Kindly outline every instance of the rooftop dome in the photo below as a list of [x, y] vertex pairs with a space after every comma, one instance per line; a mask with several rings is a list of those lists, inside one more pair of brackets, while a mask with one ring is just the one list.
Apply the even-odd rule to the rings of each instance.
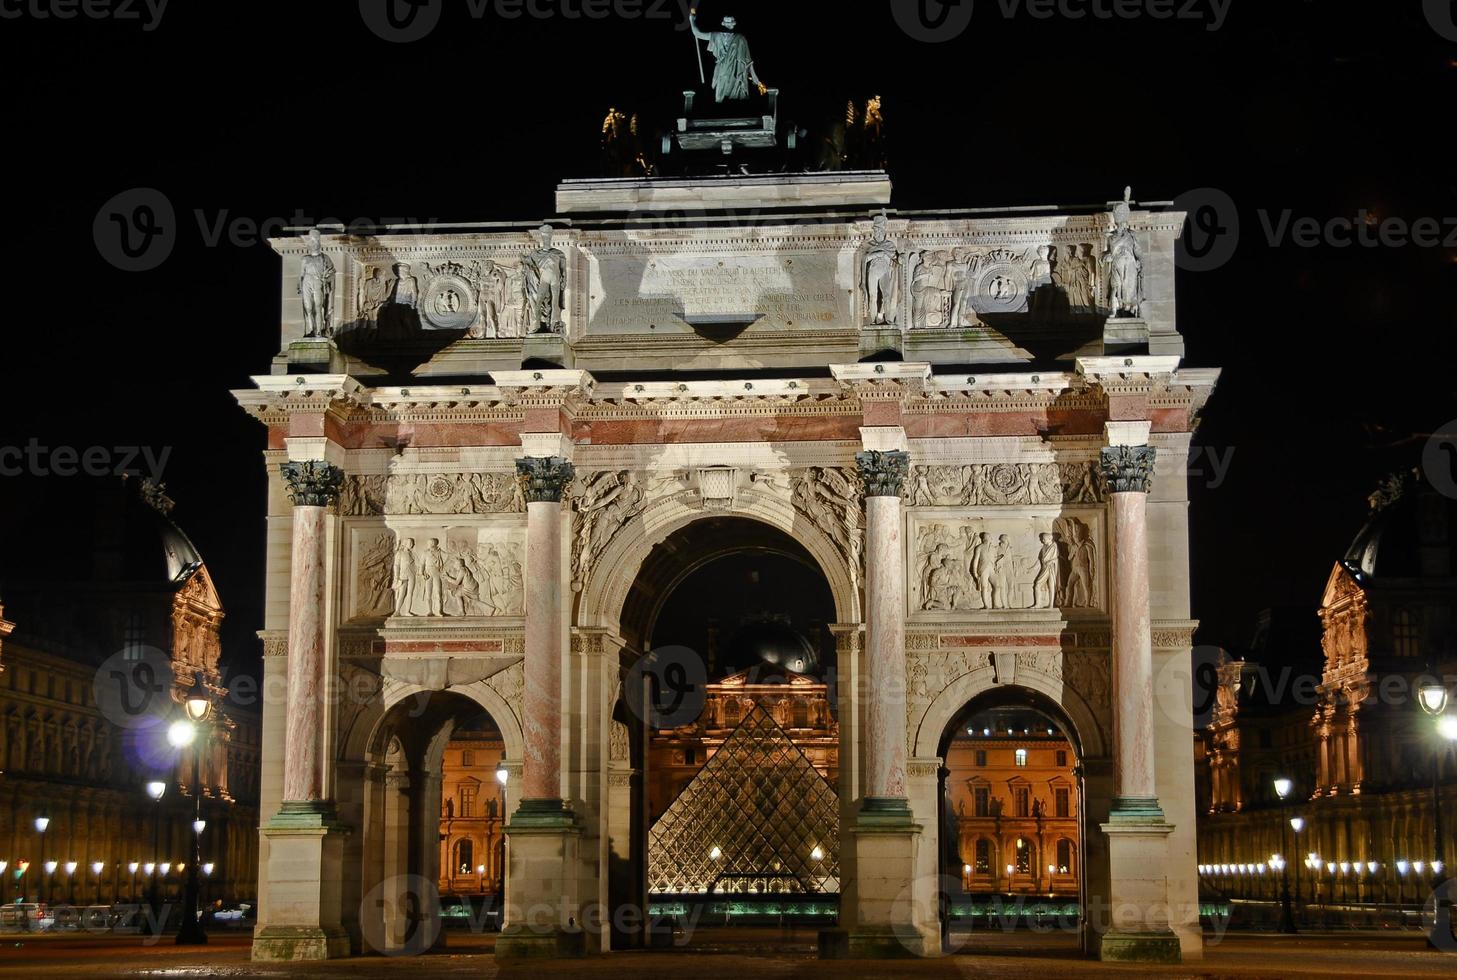
[[1431, 484], [1414, 472], [1389, 477], [1370, 498], [1372, 511], [1346, 551], [1340, 563], [1357, 579], [1439, 577], [1453, 574], [1453, 543], [1451, 530], [1457, 523], [1457, 502], [1435, 490]]
[[731, 637], [727, 645], [728, 663], [743, 665], [759, 663], [773, 664], [793, 672], [815, 674], [819, 667], [819, 658], [812, 644], [797, 630], [780, 618], [767, 617], [745, 623]]

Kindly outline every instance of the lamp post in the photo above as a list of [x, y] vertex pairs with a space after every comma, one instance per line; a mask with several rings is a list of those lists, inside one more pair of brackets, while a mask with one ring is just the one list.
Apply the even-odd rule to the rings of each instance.
[[509, 779], [506, 757], [503, 753], [495, 773], [498, 786], [499, 801], [498, 816], [500, 821], [499, 834], [496, 846], [496, 885], [495, 898], [497, 906], [502, 906], [504, 896], [505, 866], [505, 837], [504, 828], [506, 824], [506, 789]]
[[104, 862], [98, 860], [92, 863], [91, 869], [95, 877], [96, 885], [96, 900], [95, 904], [101, 905], [102, 883], [102, 873], [105, 867]]
[[[40, 836], [40, 856], [43, 866], [46, 859], [46, 838], [50, 817], [46, 815], [42, 815], [35, 818], [34, 825]], [[45, 881], [43, 877], [37, 885], [37, 905], [45, 904], [46, 896]]]
[[[1288, 872], [1284, 867], [1289, 863], [1282, 861], [1281, 912], [1280, 932], [1294, 935], [1297, 931], [1293, 915]], [[1293, 782], [1289, 778], [1279, 777], [1272, 782], [1282, 808], [1293, 787]], [[1282, 824], [1282, 847], [1286, 840], [1284, 828]]]
[[[1450, 898], [1446, 895], [1445, 856], [1440, 793], [1440, 777], [1442, 753], [1440, 747], [1433, 751], [1432, 784], [1432, 798], [1434, 841], [1432, 886], [1434, 906], [1434, 913], [1431, 930], [1428, 936], [1428, 947], [1443, 950], [1451, 949], [1453, 940]], [[1418, 700], [1423, 711], [1435, 718], [1438, 732], [1447, 742], [1457, 741], [1457, 717], [1443, 715], [1449, 701], [1447, 689], [1441, 681], [1435, 679], [1419, 687]]]
[[143, 928], [144, 934], [151, 935], [161, 926], [157, 919], [160, 912], [160, 905], [156, 872], [160, 849], [161, 801], [166, 791], [167, 785], [164, 781], [154, 780], [146, 784], [147, 795], [154, 801], [153, 816], [153, 860], [146, 865], [145, 872], [149, 878], [148, 897], [149, 914]]
[[127, 866], [130, 877], [130, 883], [128, 896], [128, 900], [134, 902], [136, 897], [136, 893], [135, 889], [136, 885], [136, 874], [140, 866], [139, 862], [131, 861]]
[[8, 890], [8, 881], [5, 873], [9, 864], [8, 860], [0, 859], [0, 905], [6, 904], [6, 893]]
[[65, 863], [64, 868], [68, 876], [67, 888], [68, 898], [68, 902], [71, 906], [75, 904], [75, 872], [78, 866], [78, 862], [74, 861], [69, 861]]
[[[1293, 842], [1292, 852], [1298, 853], [1299, 845], [1299, 836], [1305, 827], [1305, 819], [1298, 815], [1290, 818], [1289, 823], [1293, 832]], [[1301, 890], [1300, 875], [1299, 871], [1300, 863], [1298, 862], [1294, 866], [1295, 877], [1294, 898], [1296, 902], [1300, 902]]]
[[199, 670], [194, 673], [193, 683], [183, 701], [187, 718], [173, 725], [178, 734], [178, 748], [192, 746], [191, 789], [194, 801], [192, 852], [187, 868], [183, 915], [176, 938], [176, 945], [199, 945], [208, 943], [208, 938], [201, 924], [198, 913], [199, 893], [200, 838], [206, 824], [201, 814], [201, 795], [200, 761], [206, 732], [204, 725], [212, 711], [212, 699]]

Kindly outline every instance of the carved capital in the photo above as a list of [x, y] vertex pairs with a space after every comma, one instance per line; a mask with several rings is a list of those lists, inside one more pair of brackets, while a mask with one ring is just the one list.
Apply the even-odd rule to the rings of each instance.
[[1114, 446], [1101, 448], [1100, 461], [1102, 475], [1109, 493], [1134, 492], [1149, 493], [1155, 464], [1155, 449], [1150, 446]]
[[318, 460], [288, 462], [281, 464], [282, 475], [288, 486], [289, 497], [295, 506], [312, 506], [327, 507], [338, 498], [343, 482], [344, 475], [341, 469], [325, 461]]
[[909, 471], [909, 454], [904, 451], [871, 451], [858, 452], [855, 457], [864, 486], [866, 496], [900, 496]]
[[524, 492], [527, 503], [538, 502], [560, 502], [566, 489], [575, 477], [575, 471], [571, 462], [559, 457], [524, 457], [516, 460], [517, 475], [523, 479]]

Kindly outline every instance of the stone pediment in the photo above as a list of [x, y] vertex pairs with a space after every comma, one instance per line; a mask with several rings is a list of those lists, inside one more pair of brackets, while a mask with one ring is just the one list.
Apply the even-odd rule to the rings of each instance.
[[1321, 607], [1327, 609], [1340, 605], [1354, 598], [1364, 595], [1364, 589], [1356, 580], [1348, 568], [1341, 563], [1335, 563], [1322, 594]]

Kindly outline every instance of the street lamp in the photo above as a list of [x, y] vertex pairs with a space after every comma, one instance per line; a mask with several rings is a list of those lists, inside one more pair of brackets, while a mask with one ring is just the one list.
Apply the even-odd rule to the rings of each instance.
[[[1433, 751], [1432, 786], [1433, 826], [1434, 838], [1432, 892], [1433, 890], [1434, 914], [1428, 944], [1432, 949], [1446, 950], [1451, 947], [1453, 938], [1451, 900], [1446, 894], [1445, 857], [1441, 806], [1439, 797], [1442, 752], [1440, 748]], [[1437, 733], [1450, 744], [1457, 740], [1457, 717], [1444, 716], [1448, 701], [1448, 691], [1441, 681], [1434, 679], [1419, 687], [1418, 698], [1423, 711], [1436, 718]]]
[[130, 877], [130, 884], [128, 897], [128, 901], [134, 901], [136, 896], [135, 887], [135, 880], [136, 874], [140, 866], [138, 861], [133, 861], [128, 863], [127, 867]]
[[99, 907], [101, 903], [102, 882], [101, 876], [105, 866], [104, 861], [92, 861], [91, 868], [96, 880], [96, 903]]
[[5, 899], [8, 883], [5, 873], [8, 868], [9, 861], [0, 858], [0, 906], [6, 904]]
[[[1294, 834], [1293, 851], [1298, 853], [1299, 841], [1299, 834], [1304, 830], [1306, 822], [1303, 816], [1291, 817], [1289, 822]], [[1294, 868], [1295, 876], [1294, 897], [1297, 902], [1301, 901], [1301, 887], [1299, 870], [1300, 864], [1296, 863]]]
[[186, 719], [174, 723], [174, 727], [184, 725], [189, 733], [185, 745], [192, 746], [192, 762], [191, 791], [194, 799], [193, 844], [191, 857], [187, 864], [187, 876], [184, 894], [184, 912], [176, 939], [177, 945], [195, 945], [206, 944], [208, 940], [198, 915], [200, 887], [198, 872], [200, 861], [200, 839], [205, 826], [201, 811], [201, 795], [200, 759], [207, 735], [206, 723], [212, 711], [212, 695], [203, 680], [202, 671], [194, 671], [193, 681], [183, 700]]
[[149, 913], [147, 921], [143, 925], [144, 934], [151, 935], [160, 925], [158, 919], [160, 908], [157, 877], [155, 872], [157, 867], [156, 862], [160, 854], [161, 801], [165, 794], [167, 785], [164, 781], [154, 780], [146, 783], [146, 793], [154, 801], [153, 861], [148, 863], [145, 869], [149, 879], [148, 903]]
[[[46, 845], [46, 836], [51, 817], [42, 815], [35, 818], [34, 826], [40, 837], [40, 855], [43, 863], [45, 859]], [[45, 904], [45, 882], [43, 878], [38, 886], [38, 904]]]
[[71, 905], [75, 905], [75, 880], [74, 875], [79, 863], [75, 861], [69, 861], [65, 863], [64, 868], [68, 876], [68, 900]]
[[45, 873], [44, 882], [44, 889], [48, 897], [53, 901], [53, 886], [52, 877], [58, 866], [58, 862], [52, 859], [43, 862], [43, 868]]
[[[1281, 913], [1280, 932], [1294, 935], [1297, 931], [1294, 919], [1290, 892], [1288, 871], [1282, 866], [1281, 875]], [[1289, 778], [1279, 777], [1272, 782], [1282, 808], [1293, 789], [1293, 782]], [[1285, 841], [1285, 831], [1282, 823], [1282, 846]]]

